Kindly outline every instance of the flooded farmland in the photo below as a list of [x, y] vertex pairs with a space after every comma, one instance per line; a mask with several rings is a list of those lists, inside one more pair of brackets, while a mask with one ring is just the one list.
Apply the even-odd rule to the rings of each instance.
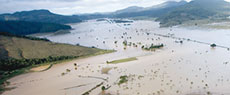
[[[145, 20], [139, 20], [131, 22], [121, 23], [115, 23], [113, 20], [107, 19], [102, 21], [92, 20], [76, 24], [70, 24], [74, 29], [67, 33], [56, 34], [54, 33], [42, 35], [38, 37], [44, 37], [54, 42], [71, 44], [104, 49], [112, 49], [117, 51], [109, 54], [80, 59], [56, 65], [46, 71], [29, 73], [17, 76], [9, 80], [11, 84], [8, 86], [15, 88], [6, 92], [2, 95], [89, 95], [169, 95], [230, 95], [229, 87], [230, 89], [230, 50], [230, 31], [228, 30], [185, 27], [159, 28], [159, 23]], [[130, 58], [135, 58], [135, 60], [123, 61]], [[214, 48], [209, 46], [213, 44], [217, 45]], [[159, 45], [163, 45], [163, 47], [154, 48]]]

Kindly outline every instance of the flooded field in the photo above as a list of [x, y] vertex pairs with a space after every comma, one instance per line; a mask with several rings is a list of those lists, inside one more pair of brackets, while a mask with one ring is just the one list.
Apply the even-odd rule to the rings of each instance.
[[[230, 30], [212, 29], [205, 29], [193, 27], [186, 28], [182, 27], [163, 28], [159, 28], [159, 23], [157, 22], [143, 20], [124, 23], [116, 23], [111, 20], [95, 21], [97, 20], [92, 20], [77, 24], [70, 24], [75, 29], [70, 31], [70, 33], [58, 34], [53, 34], [39, 35], [39, 37], [45, 37], [54, 42], [71, 44], [104, 49], [112, 49], [117, 50], [117, 52], [88, 58], [80, 59], [52, 66], [50, 69], [42, 72], [36, 72], [20, 75], [9, 80], [11, 84], [7, 87], [11, 87], [15, 88], [2, 94], [5, 95], [89, 95], [169, 95], [230, 95], [230, 50]], [[211, 44], [215, 44], [217, 47], [210, 47]]]

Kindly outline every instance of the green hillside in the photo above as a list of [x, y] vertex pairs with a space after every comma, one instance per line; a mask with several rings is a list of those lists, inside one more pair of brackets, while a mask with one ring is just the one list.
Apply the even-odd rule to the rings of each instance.
[[9, 21], [25, 21], [40, 22], [57, 23], [61, 24], [72, 23], [77, 23], [82, 21], [78, 18], [80, 17], [75, 15], [73, 16], [67, 16], [56, 14], [53, 13], [47, 10], [32, 10], [30, 11], [26, 11], [16, 12], [12, 14], [1, 14], [0, 16], [0, 20]]
[[54, 43], [47, 40], [35, 38], [34, 39], [25, 37], [23, 36], [15, 36], [9, 35], [7, 36], [0, 33], [0, 94], [3, 89], [2, 88], [2, 84], [9, 78], [22, 73], [26, 71], [27, 69], [25, 68], [29, 67], [39, 65], [46, 63], [56, 62], [58, 61], [83, 57], [102, 54], [106, 53], [113, 52], [112, 50], [103, 50], [95, 48], [90, 48], [81, 46], [77, 46], [65, 44]]
[[21, 59], [26, 58], [24, 59], [41, 58], [45, 58], [51, 56], [57, 57], [58, 56], [84, 56], [88, 55], [101, 53], [105, 51], [103, 50], [102, 50], [94, 48], [89, 48], [80, 46], [76, 46], [65, 44], [52, 43], [52, 42], [36, 40], [31, 40], [23, 38], [13, 37], [9, 37], [0, 35], [0, 45], [2, 50], [8, 52], [3, 52], [0, 58], [3, 57], [8, 57], [12, 58]]
[[174, 9], [166, 14], [158, 18], [157, 21], [159, 21], [161, 25], [161, 27], [166, 27], [173, 26], [177, 25], [182, 24], [188, 21], [198, 20], [207, 19], [220, 19], [222, 20], [227, 18], [230, 14], [230, 3], [223, 0], [194, 0], [184, 5]]
[[7, 32], [11, 34], [20, 35], [27, 35], [37, 33], [42, 33], [55, 32], [59, 30], [67, 30], [71, 29], [71, 26], [67, 25], [56, 24], [52, 23], [35, 22], [19, 21], [0, 21], [0, 31], [3, 31]]

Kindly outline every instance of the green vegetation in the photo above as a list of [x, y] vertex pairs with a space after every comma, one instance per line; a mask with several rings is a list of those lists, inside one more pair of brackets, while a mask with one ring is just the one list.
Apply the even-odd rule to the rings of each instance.
[[[8, 88], [6, 90], [5, 85], [6, 86], [9, 84], [11, 84], [6, 80], [17, 75], [22, 74], [29, 71], [26, 71], [29, 69], [27, 68], [22, 68], [22, 69], [11, 71], [11, 74], [4, 75], [0, 75], [0, 95], [3, 91], [7, 90]], [[0, 70], [1, 74], [5, 72], [1, 71]]]
[[27, 67], [35, 65], [42, 64], [50, 62], [58, 61], [68, 59], [73, 59], [78, 57], [74, 56], [66, 56], [54, 57], [50, 56], [46, 58], [36, 59], [18, 59], [12, 58], [4, 59], [0, 59], [0, 69], [2, 73], [2, 71], [5, 73], [0, 74], [0, 75], [9, 74], [12, 72], [10, 71], [16, 70], [18, 69]]
[[200, 8], [196, 7], [197, 8], [183, 8], [172, 11], [169, 13], [163, 16], [158, 18], [157, 21], [161, 21], [160, 22], [161, 27], [168, 27], [182, 24], [187, 21], [194, 20], [206, 19], [207, 18], [210, 16], [214, 15], [214, 13], [210, 12]]
[[135, 57], [130, 57], [132, 58], [118, 59], [120, 60], [109, 61], [111, 62], [107, 61], [107, 64], [114, 64], [127, 62], [132, 61], [139, 60]]
[[[143, 19], [148, 18], [150, 18], [159, 17], [167, 13], [177, 7], [183, 5], [187, 3], [188, 2], [181, 0], [183, 1], [177, 2], [172, 1], [166, 2], [164, 3], [159, 5], [146, 8], [138, 7], [134, 7], [136, 6], [125, 8], [127, 9], [119, 10], [118, 12], [114, 12], [116, 13], [111, 17], [124, 18], [145, 18]], [[165, 6], [160, 8], [159, 7], [159, 6]]]
[[[122, 10], [119, 10], [113, 13], [106, 17], [115, 18], [122, 18], [141, 19], [146, 19], [155, 20], [160, 22], [161, 27], [169, 27], [186, 23], [190, 21], [194, 21], [208, 19], [211, 21], [216, 20], [226, 20], [230, 19], [228, 18], [230, 14], [230, 3], [225, 1], [226, 0], [192, 0], [191, 2], [187, 2], [183, 0], [179, 2], [170, 1], [156, 6], [145, 8], [132, 6]], [[197, 25], [201, 23], [198, 23], [200, 22], [196, 23], [193, 25]], [[123, 21], [119, 21], [117, 22], [123, 23]], [[165, 6], [160, 8], [159, 7], [159, 6]], [[155, 19], [152, 18], [157, 18]]]
[[154, 45], [152, 43], [150, 47], [146, 47], [142, 46], [142, 49], [147, 50], [152, 50], [159, 49], [165, 46], [162, 44], [158, 45]]
[[217, 46], [216, 44], [211, 44], [210, 46], [213, 48]]
[[[170, 11], [166, 14], [157, 18], [157, 21], [160, 21], [161, 27], [168, 27], [183, 24], [186, 22], [190, 21], [207, 19], [214, 20], [220, 19], [221, 20], [227, 19], [227, 16], [229, 16], [230, 4], [227, 2], [223, 0], [194, 0], [182, 6], [177, 7], [179, 8], [174, 8], [174, 9]], [[198, 23], [193, 24], [196, 25], [200, 23]]]
[[26, 11], [18, 12], [11, 14], [4, 14], [0, 15], [0, 20], [7, 21], [25, 21], [40, 22], [57, 23], [61, 24], [72, 23], [76, 23], [81, 22], [80, 17], [75, 15], [71, 16], [65, 16], [52, 13], [50, 11], [46, 10], [33, 10], [29, 11]]
[[109, 50], [102, 50], [95, 48], [90, 48], [79, 46], [70, 45], [66, 44], [62, 44], [54, 43], [46, 41], [36, 40], [30, 40], [28, 39], [15, 37], [3, 36], [0, 35], [0, 49], [4, 50], [5, 52], [0, 53], [1, 55], [0, 59], [3, 58], [7, 58], [26, 59], [34, 59], [38, 58], [38, 59], [42, 58], [46, 58], [50, 56], [54, 57], [65, 56], [81, 56], [94, 55], [101, 54], [109, 52], [112, 52]]
[[18, 21], [0, 21], [0, 31], [9, 32], [7, 33], [18, 35], [27, 35], [37, 33], [42, 33], [55, 32], [59, 30], [67, 30], [72, 28], [68, 25], [55, 24], [51, 23], [34, 22]]
[[106, 19], [102, 19], [104, 18], [100, 19], [95, 20], [97, 21], [106, 21]]
[[125, 41], [123, 41], [123, 45], [126, 46], [128, 45], [128, 43], [125, 39]]
[[128, 82], [128, 76], [126, 75], [122, 76], [120, 76], [119, 80], [118, 85], [120, 85], [124, 83]]
[[35, 37], [25, 36], [21, 35], [23, 36], [19, 35], [15, 35], [5, 32], [0, 32], [0, 35], [11, 37], [26, 38], [24, 39], [35, 40], [47, 41], [51, 41], [45, 38], [39, 38]]
[[114, 42], [116, 45], [118, 41], [114, 41]]
[[164, 46], [163, 44], [159, 45], [153, 45], [153, 44], [148, 48], [153, 49], [160, 48]]
[[[225, 23], [230, 21], [230, 19], [203, 19], [201, 20], [197, 20], [187, 21], [181, 25], [182, 27], [186, 26], [184, 27], [191, 26], [195, 26], [193, 25], [200, 27], [210, 28], [219, 29], [230, 29], [230, 27], [228, 23]], [[217, 24], [212, 24], [215, 23]]]
[[133, 21], [123, 20], [113, 20], [113, 22], [118, 23], [133, 23]]
[[105, 91], [106, 90], [105, 86], [103, 86], [101, 87], [102, 91]]
[[[53, 62], [57, 62], [62, 60], [71, 59], [78, 58], [74, 56], [68, 56], [52, 57], [51, 56], [47, 58], [37, 59], [18, 59], [12, 58], [4, 59], [0, 59], [0, 86], [3, 86], [1, 85], [5, 84], [6, 80], [14, 76], [21, 74], [25, 72], [27, 72], [27, 70], [30, 70], [28, 69], [34, 66], [43, 64]], [[0, 88], [0, 92], [3, 91], [3, 87], [1, 87]], [[47, 69], [51, 68], [52, 65], [50, 65]]]

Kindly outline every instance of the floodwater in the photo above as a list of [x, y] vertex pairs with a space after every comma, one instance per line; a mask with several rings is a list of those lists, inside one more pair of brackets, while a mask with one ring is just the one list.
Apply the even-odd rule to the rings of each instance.
[[[7, 87], [14, 87], [16, 88], [5, 92], [2, 95], [81, 95], [103, 82], [102, 86], [108, 87], [107, 91], [102, 91], [101, 86], [92, 90], [89, 94], [92, 95], [230, 95], [230, 52], [227, 47], [230, 47], [230, 30], [210, 29], [206, 29], [194, 27], [185, 27], [159, 28], [159, 23], [157, 22], [140, 20], [128, 24], [111, 22], [110, 20], [102, 21], [91, 20], [89, 21], [77, 24], [70, 24], [75, 29], [70, 31], [72, 33], [63, 34], [59, 35], [51, 34], [40, 35], [39, 37], [45, 37], [54, 42], [62, 43], [77, 44], [89, 47], [95, 47], [103, 49], [114, 49], [118, 52], [81, 59], [56, 65], [47, 71], [30, 73], [17, 76], [9, 80], [12, 83]], [[109, 61], [126, 58], [130, 58], [131, 57], [137, 57], [138, 60], [116, 64], [107, 64], [106, 61]], [[149, 46], [152, 44], [157, 45], [164, 44], [163, 48], [152, 51], [141, 50], [141, 46]], [[120, 76], [128, 75], [128, 82], [118, 85], [120, 78]], [[103, 68], [111, 68], [107, 75], [101, 72]], [[133, 43], [129, 46], [124, 46], [122, 42], [125, 41]], [[213, 42], [218, 46], [214, 48], [209, 47]], [[77, 66], [73, 65], [77, 62]], [[183, 44], [178, 42], [183, 41]]]

